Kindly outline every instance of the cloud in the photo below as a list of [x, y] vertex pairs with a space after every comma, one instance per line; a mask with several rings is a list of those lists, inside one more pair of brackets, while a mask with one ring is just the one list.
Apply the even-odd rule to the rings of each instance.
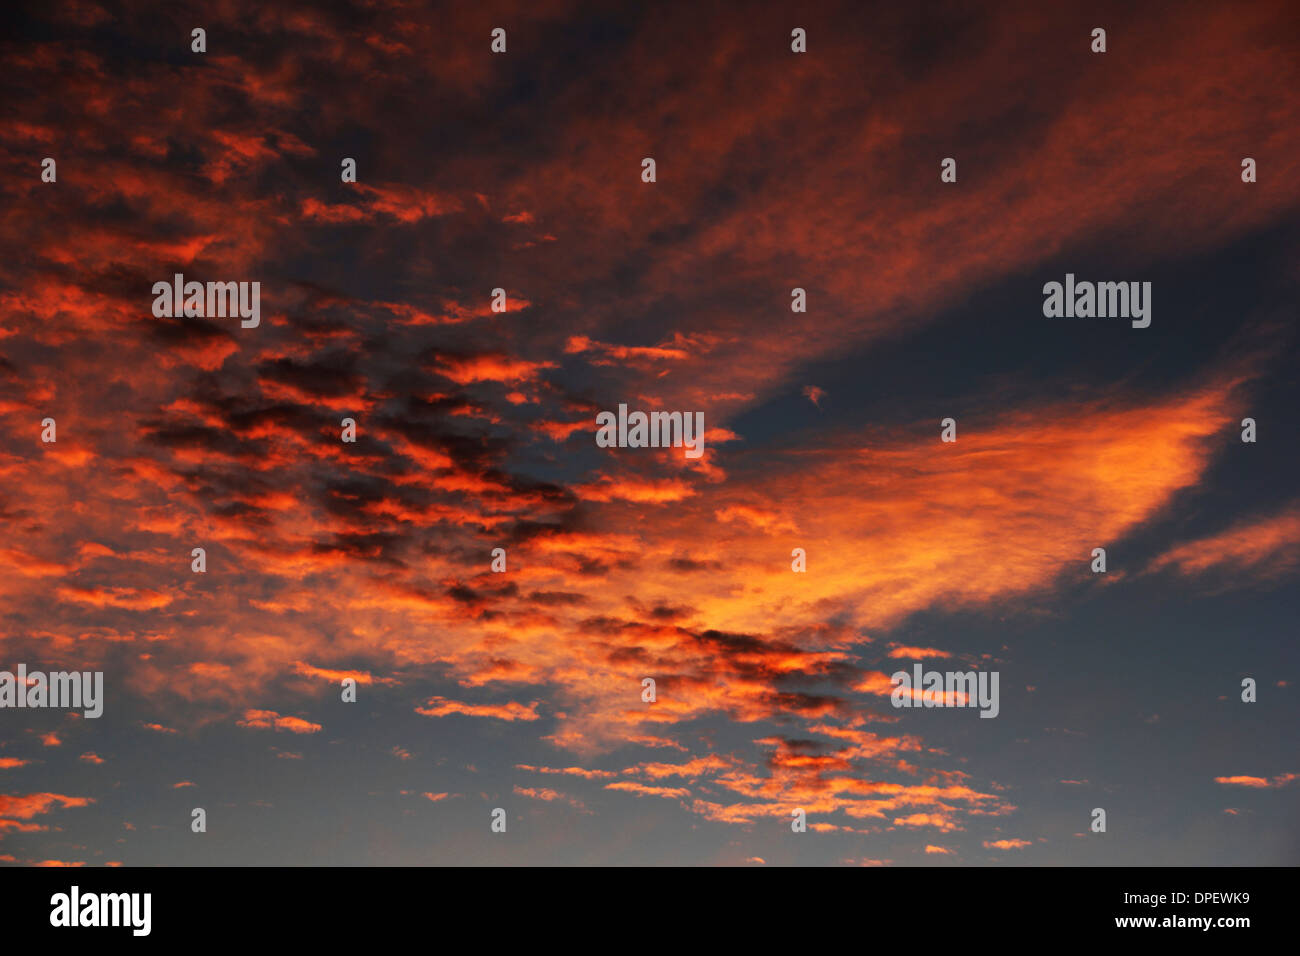
[[593, 770], [576, 767], [560, 768], [539, 767], [520, 764], [516, 765], [517, 769], [544, 774], [558, 774], [575, 776], [591, 780], [608, 779], [619, 776], [617, 772], [601, 770]]
[[1216, 783], [1226, 785], [1260, 789], [1275, 788], [1284, 786], [1300, 778], [1300, 774], [1292, 773], [1287, 773], [1268, 778], [1244, 775], [1214, 777]]
[[655, 796], [670, 799], [686, 800], [690, 798], [691, 792], [685, 788], [658, 787], [645, 785], [629, 781], [621, 781], [605, 784], [605, 789], [620, 791], [647, 796]]
[[1151, 572], [1171, 569], [1185, 576], [1197, 576], [1219, 571], [1244, 581], [1254, 582], [1274, 580], [1293, 573], [1300, 568], [1300, 504], [1293, 503], [1273, 514], [1260, 518], [1243, 520], [1216, 534], [1194, 540], [1170, 549], [1153, 560], [1148, 568]]
[[237, 726], [249, 729], [266, 729], [281, 730], [297, 734], [307, 734], [316, 733], [322, 730], [322, 725], [297, 717], [281, 715], [271, 710], [248, 709], [244, 713], [243, 718], [236, 721]]
[[415, 708], [415, 712], [432, 717], [440, 717], [456, 714], [480, 717], [489, 717], [506, 721], [531, 721], [539, 719], [540, 715], [536, 713], [537, 701], [527, 705], [511, 702], [501, 705], [487, 704], [475, 705], [433, 696], [426, 702], [425, 706]]
[[512, 792], [520, 796], [545, 802], [564, 802], [580, 810], [586, 810], [583, 801], [571, 795], [565, 794], [549, 788], [526, 788], [515, 785]]
[[948, 658], [952, 656], [950, 653], [931, 648], [915, 647], [899, 645], [891, 648], [888, 655], [891, 658], [898, 658], [920, 660], [936, 658]]
[[467, 356], [444, 356], [439, 361], [438, 370], [441, 375], [458, 384], [489, 382], [512, 384], [534, 380], [544, 370], [556, 367], [555, 363], [543, 361], [537, 362], [514, 358], [503, 353], [487, 353]]
[[[1173, 6], [1134, 13], [1125, 40], [1150, 54], [1080, 85], [1060, 47], [1062, 14], [1048, 7], [963, 21], [942, 57], [896, 40], [917, 28], [905, 7], [880, 12], [874, 31], [823, 31], [816, 57], [790, 58], [778, 9], [701, 12], [700, 35], [732, 37], [688, 70], [662, 53], [680, 38], [672, 18], [616, 18], [601, 28], [617, 55], [584, 58], [583, 84], [560, 82], [540, 59], [513, 60], [547, 95], [521, 97], [492, 59], [442, 39], [471, 29], [463, 11], [436, 25], [395, 4], [370, 5], [363, 31], [345, 29], [338, 17], [229, 4], [213, 23], [254, 42], [211, 53], [201, 70], [153, 57], [125, 77], [99, 34], [70, 46], [54, 37], [4, 54], [5, 73], [18, 87], [7, 159], [76, 152], [55, 192], [26, 176], [4, 179], [4, 237], [27, 253], [0, 263], [0, 509], [5, 521], [0, 598], [50, 654], [118, 668], [121, 693], [150, 707], [139, 727], [204, 746], [194, 731], [210, 720], [311, 735], [322, 725], [260, 708], [268, 700], [301, 714], [341, 679], [399, 689], [435, 675], [482, 698], [474, 704], [434, 695], [416, 713], [497, 718], [521, 769], [632, 794], [684, 801], [698, 817], [741, 826], [785, 816], [796, 799], [826, 828], [951, 832], [1012, 807], [983, 771], [902, 731], [884, 700], [892, 660], [950, 657], [900, 633], [913, 614], [1038, 615], [1063, 593], [1101, 586], [1085, 571], [1090, 550], [1149, 530], [1209, 475], [1243, 374], [1228, 368], [1183, 378], [1014, 400], [980, 394], [954, 445], [940, 445], [929, 412], [878, 423], [835, 384], [837, 415], [794, 430], [764, 403], [797, 393], [823, 409], [827, 366], [918, 334], [979, 291], [1056, 272], [1065, 255], [1097, 244], [1137, 268], [1219, 248], [1292, 219], [1300, 197], [1294, 104], [1259, 110], [1258, 77], [1295, 78], [1290, 49], [1259, 41], [1289, 25], [1284, 4], [1210, 12], [1192, 24]], [[1150, 570], [1274, 580], [1296, 568], [1295, 506], [1164, 551]], [[708, 413], [707, 458], [597, 451], [582, 431], [617, 400]], [[188, 277], [262, 277], [265, 313], [255, 336], [220, 320], [151, 318], [148, 285], [183, 269]], [[514, 21], [560, 43], [590, 45], [570, 3], [517, 5]], [[930, 130], [962, 130], [962, 187], [937, 204]], [[1223, 184], [1226, 143], [1270, 157], [1254, 203]], [[414, 95], [435, 113], [496, 116], [478, 135], [434, 137], [408, 117]], [[654, 190], [611, 168], [611, 157], [641, 157], [668, 137], [675, 147]], [[373, 144], [355, 185], [335, 181], [339, 138]], [[134, 36], [157, 12], [144, 7], [98, 25]], [[57, 410], [59, 443], [35, 449], [31, 423]], [[509, 312], [492, 313], [489, 292], [509, 272]], [[195, 540], [209, 549], [206, 577], [186, 568]], [[809, 313], [789, 312], [789, 287], [809, 289]], [[506, 546], [510, 571], [493, 576], [487, 555]], [[358, 420], [358, 442], [338, 441], [342, 416]], [[641, 678], [657, 677], [658, 700], [640, 701]], [[808, 573], [790, 570], [792, 548], [807, 549]]]
[[568, 354], [596, 353], [598, 357], [591, 360], [595, 365], [638, 364], [660, 361], [685, 360], [692, 356], [693, 348], [698, 348], [698, 343], [689, 342], [679, 334], [670, 343], [654, 346], [622, 346], [596, 341], [584, 336], [572, 336], [566, 342], [564, 352]]
[[360, 685], [368, 685], [377, 681], [381, 683], [395, 683], [395, 678], [381, 678], [377, 679], [367, 671], [353, 670], [345, 670], [322, 668], [300, 661], [296, 661], [291, 664], [295, 672], [307, 677], [318, 678], [341, 684], [344, 679], [351, 679]]
[[[13, 821], [22, 821], [50, 813], [58, 809], [78, 808], [88, 806], [95, 802], [94, 798], [84, 797], [74, 797], [48, 792], [25, 794], [0, 794], [0, 829], [13, 824]], [[24, 829], [20, 824], [15, 829]]]

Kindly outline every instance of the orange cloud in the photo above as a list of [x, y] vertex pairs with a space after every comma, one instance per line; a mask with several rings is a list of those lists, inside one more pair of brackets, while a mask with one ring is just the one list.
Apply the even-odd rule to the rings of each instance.
[[931, 648], [903, 646], [894, 646], [887, 655], [891, 658], [901, 658], [919, 660], [933, 658], [948, 658], [952, 656], [950, 653]]
[[500, 353], [463, 357], [444, 357], [439, 367], [439, 373], [457, 384], [463, 384], [488, 381], [513, 384], [535, 379], [541, 371], [557, 367], [552, 362], [533, 362], [516, 358]]
[[[263, 15], [258, 29], [302, 40], [266, 62], [216, 52], [178, 110], [165, 69], [118, 85], [94, 62], [41, 51], [5, 61], [13, 76], [81, 78], [66, 126], [92, 131], [66, 190], [85, 217], [48, 216], [23, 176], [6, 183], [9, 235], [32, 253], [1, 265], [4, 344], [0, 500], [23, 503], [0, 554], [0, 594], [21, 618], [43, 621], [43, 646], [92, 657], [131, 651], [125, 685], [187, 731], [215, 711], [247, 728], [317, 733], [321, 725], [255, 708], [289, 674], [327, 681], [436, 670], [462, 685], [548, 700], [546, 743], [586, 755], [637, 745], [682, 753], [681, 764], [632, 762], [618, 771], [530, 768], [677, 799], [709, 787], [692, 812], [737, 825], [786, 814], [792, 802], [874, 826], [959, 828], [966, 814], [1007, 812], [991, 786], [915, 784], [946, 758], [911, 736], [867, 732], [891, 723], [883, 658], [944, 656], [934, 649], [873, 645], [870, 639], [926, 608], [1034, 611], [1058, 586], [1098, 586], [1084, 571], [1090, 548], [1126, 538], [1204, 478], [1233, 388], [1227, 381], [1104, 403], [1091, 394], [965, 420], [957, 444], [940, 445], [933, 423], [809, 434], [754, 454], [710, 446], [707, 464], [613, 454], [592, 467], [542, 438], [567, 441], [610, 383], [656, 407], [706, 408], [718, 444], [739, 413], [797, 388], [804, 369], [919, 325], [971, 290], [1046, 267], [1066, 245], [1114, 236], [1126, 257], [1204, 248], [1288, 217], [1300, 194], [1293, 105], [1260, 119], [1257, 77], [1294, 77], [1288, 49], [1254, 42], [1286, 25], [1283, 5], [1219, 11], [1171, 32], [1182, 14], [1156, 12], [1131, 24], [1131, 42], [1177, 35], [1125, 70], [1075, 90], [1024, 82], [1052, 64], [1053, 11], [990, 16], [980, 44], [895, 90], [837, 90], [831, 65], [862, 62], [861, 35], [825, 35], [814, 68], [786, 67], [739, 42], [688, 72], [659, 55], [675, 28], [651, 17], [617, 70], [665, 93], [624, 110], [621, 94], [594, 101], [552, 135], [571, 146], [518, 165], [488, 149], [406, 182], [336, 183], [312, 196], [267, 171], [315, 149], [281, 127], [289, 116], [316, 116], [335, 129], [390, 101], [386, 64], [471, 103], [500, 78], [485, 57], [449, 48], [431, 62], [415, 53], [438, 45], [436, 29], [380, 4], [363, 36], [348, 38], [327, 18]], [[264, 337], [239, 337], [208, 322], [143, 322], [133, 283], [181, 263], [224, 276], [265, 268], [305, 280], [267, 288]], [[1033, 106], [1023, 149], [982, 157], [980, 187], [933, 203], [933, 180], [898, 175], [909, 125], [995, 129], [1008, 96]], [[1295, 568], [1291, 517], [1232, 528], [1210, 540], [1170, 551], [1153, 565], [1195, 575], [1220, 566], [1266, 576]], [[545, 323], [495, 316], [474, 289], [435, 300], [438, 252], [465, 254], [464, 276], [480, 274], [481, 231], [508, 234], [510, 269], [548, 311]], [[690, 174], [667, 189], [629, 193], [608, 176], [609, 154], [635, 156], [647, 135], [667, 127]], [[1213, 187], [1184, 204], [1188, 183], [1222, 183], [1224, 143], [1260, 142], [1272, 158], [1258, 204]], [[414, 302], [350, 301], [329, 267], [302, 272], [340, 239], [390, 288], [417, 290]], [[304, 83], [319, 44], [341, 76], [364, 76], [382, 96], [314, 101]], [[435, 696], [417, 713], [496, 717], [529, 734], [540, 704], [467, 704]], [[834, 147], [781, 132], [857, 107], [872, 108]], [[693, 724], [710, 717], [754, 734], [730, 754], [706, 753]], [[9, 124], [23, 143], [55, 144], [61, 135], [32, 99]], [[60, 446], [30, 458], [32, 410], [58, 406]], [[343, 447], [320, 411], [357, 407], [362, 441]], [[795, 271], [811, 293], [810, 314], [789, 313], [783, 277]], [[210, 542], [211, 576], [188, 576], [183, 557], [194, 540]], [[764, 179], [778, 147], [781, 167], [806, 171], [775, 190], [740, 187]], [[494, 351], [465, 355], [461, 326], [480, 319]], [[867, 59], [903, 76], [896, 50], [878, 38]], [[241, 122], [212, 124], [212, 111], [233, 97], [247, 108]], [[504, 542], [511, 572], [488, 578], [486, 554]], [[165, 164], [174, 142], [193, 143], [198, 164]], [[120, 359], [106, 369], [89, 343], [111, 336]], [[441, 183], [473, 180], [481, 194], [448, 195]], [[638, 698], [646, 673], [661, 681], [655, 704]], [[671, 330], [634, 339], [638, 315]], [[808, 549], [808, 573], [790, 570], [792, 548]], [[1186, 65], [1210, 58], [1221, 68], [1188, 77]], [[539, 262], [524, 244], [551, 240], [560, 235]], [[168, 122], [140, 133], [139, 110]], [[584, 373], [561, 388], [562, 363]], [[347, 660], [356, 672], [306, 664]], [[706, 33], [728, 15], [705, 11]], [[530, 304], [511, 291], [511, 314]]]
[[[300, 661], [295, 661], [292, 665], [295, 672], [308, 677], [321, 678], [332, 682], [339, 683], [346, 679], [351, 679], [360, 685], [369, 685], [377, 680], [367, 671], [339, 670], [322, 668]], [[395, 679], [393, 678], [379, 679], [379, 683], [392, 683]]]
[[1300, 504], [1292, 504], [1276, 514], [1241, 522], [1219, 533], [1174, 547], [1152, 561], [1149, 570], [1154, 571], [1172, 568], [1185, 575], [1198, 575], [1217, 570], [1233, 571], [1248, 575], [1251, 581], [1279, 578], [1300, 569]]
[[590, 770], [576, 767], [560, 768], [539, 767], [526, 765], [516, 765], [517, 769], [546, 774], [560, 774], [581, 777], [587, 779], [609, 779], [619, 775], [612, 771]]
[[531, 721], [539, 719], [536, 709], [539, 703], [535, 701], [526, 706], [515, 702], [498, 705], [487, 704], [475, 705], [433, 696], [427, 702], [425, 706], [415, 708], [415, 712], [432, 717], [439, 717], [455, 714], [493, 718], [508, 721]]
[[297, 717], [281, 715], [274, 711], [268, 710], [249, 709], [244, 712], [243, 718], [236, 721], [237, 726], [249, 729], [265, 729], [282, 730], [297, 734], [309, 734], [321, 731], [323, 726]]
[[684, 788], [675, 788], [648, 786], [628, 781], [621, 781], [606, 784], [604, 789], [622, 791], [642, 795], [656, 796], [664, 798], [684, 800], [690, 798], [690, 791]]
[[1300, 774], [1292, 773], [1287, 773], [1268, 778], [1242, 775], [1218, 777], [1214, 778], [1215, 782], [1219, 784], [1261, 789], [1282, 787], [1300, 778]]
[[585, 812], [585, 806], [582, 801], [570, 795], [564, 794], [549, 788], [526, 788], [515, 785], [512, 791], [517, 795], [546, 802], [565, 802]]
[[942, 814], [928, 813], [917, 813], [901, 818], [896, 818], [893, 822], [895, 826], [919, 827], [934, 827], [945, 832], [963, 829], [961, 825], [950, 817]]
[[45, 814], [59, 808], [77, 808], [87, 806], [95, 802], [93, 798], [71, 797], [55, 793], [43, 792], [23, 795], [10, 795], [0, 794], [0, 816], [18, 820], [28, 820], [35, 816]]

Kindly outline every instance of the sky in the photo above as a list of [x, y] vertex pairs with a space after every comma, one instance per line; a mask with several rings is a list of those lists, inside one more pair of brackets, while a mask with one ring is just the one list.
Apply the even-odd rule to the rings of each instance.
[[[11, 865], [1296, 865], [1300, 860], [1297, 284], [1300, 277], [1300, 11], [1286, 2], [1025, 4], [605, 4], [547, 0], [436, 5], [380, 0], [298, 7], [230, 1], [181, 5], [57, 0], [16, 8], [0, 52], [5, 85], [0, 152], [0, 670], [103, 672], [103, 710], [0, 708], [0, 862]], [[703, 414], [704, 451], [598, 445], [597, 415], [619, 409]], [[914, 666], [999, 676], [997, 717], [970, 706], [899, 707], [891, 674]], [[1149, 282], [1149, 320], [1045, 315], [1045, 283]], [[260, 318], [157, 314], [153, 284], [185, 281], [259, 283]]]

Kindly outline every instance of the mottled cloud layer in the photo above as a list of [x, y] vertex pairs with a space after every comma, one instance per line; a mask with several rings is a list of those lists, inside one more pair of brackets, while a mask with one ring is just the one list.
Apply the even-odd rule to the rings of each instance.
[[[1285, 4], [1259, 3], [1188, 14], [1177, 4], [1115, 16], [1107, 58], [1089, 55], [1082, 21], [1052, 8], [958, 16], [943, 31], [914, 13], [830, 5], [806, 13], [810, 54], [789, 53], [790, 10], [762, 3], [740, 21], [723, 8], [595, 17], [566, 2], [437, 9], [394, 1], [292, 13], [230, 1], [207, 10], [208, 53], [189, 53], [189, 13], [84, 2], [56, 4], [27, 41], [3, 49], [3, 70], [21, 90], [4, 135], [0, 275], [1, 660], [99, 671], [142, 714], [131, 746], [220, 726], [297, 766], [307, 740], [349, 735], [328, 716], [347, 678], [451, 740], [467, 722], [491, 723], [523, 756], [511, 795], [584, 813], [660, 800], [691, 820], [750, 827], [806, 809], [814, 832], [911, 833], [922, 856], [954, 853], [929, 841], [966, 830], [995, 853], [1035, 846], [996, 829], [1019, 808], [1002, 781], [901, 721], [889, 704], [887, 675], [911, 658], [963, 669], [997, 667], [1000, 647], [981, 655], [904, 632], [916, 615], [1058, 615], [1062, 600], [1140, 574], [1293, 587], [1300, 533], [1295, 504], [1223, 517], [1219, 532], [1169, 532], [1191, 493], [1209, 481], [1270, 363], [1223, 354], [1150, 384], [1132, 379], [1011, 399], [970, 391], [956, 444], [941, 443], [929, 406], [886, 423], [864, 418], [845, 389], [807, 385], [811, 365], [898, 345], [1000, 282], [1036, 287], [1101, 246], [1124, 275], [1224, 248], [1293, 220], [1300, 191], [1296, 60]], [[86, 797], [41, 791], [36, 749], [10, 712], [0, 730], [0, 840], [36, 832], [103, 797], [88, 774]], [[594, 415], [621, 402], [645, 409], [704, 411], [707, 453], [595, 448]], [[219, 318], [154, 318], [150, 287], [181, 272], [188, 279], [262, 282], [262, 326]], [[1100, 580], [1087, 571], [1090, 552], [1154, 533], [1162, 537], [1148, 561]], [[71, 760], [97, 772], [108, 750], [80, 723]], [[803, 416], [773, 439], [757, 421], [784, 395]], [[1264, 172], [1245, 192], [1237, 168], [1247, 147]], [[1279, 776], [1214, 776], [1218, 783], [1267, 789]], [[487, 53], [488, 30], [508, 25], [509, 56]], [[939, 187], [939, 159], [959, 156], [959, 184]], [[58, 158], [58, 184], [38, 180], [43, 156]], [[339, 182], [342, 157], [357, 158], [359, 183]], [[658, 160], [658, 183], [640, 182], [642, 157]], [[794, 286], [808, 290], [808, 312], [789, 311]], [[43, 418], [57, 419], [57, 444], [39, 441]], [[791, 571], [791, 549], [806, 549], [808, 573]], [[194, 547], [206, 549], [207, 574], [189, 570]], [[343, 418], [356, 421], [357, 443], [339, 441]], [[657, 701], [641, 701], [642, 678], [656, 679]], [[426, 782], [428, 802], [461, 799]]]

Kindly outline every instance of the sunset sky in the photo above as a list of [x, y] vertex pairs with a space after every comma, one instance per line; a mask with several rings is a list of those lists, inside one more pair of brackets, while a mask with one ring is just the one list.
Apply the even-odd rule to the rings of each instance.
[[[11, 864], [1300, 865], [1300, 449], [1297, 315], [1300, 251], [1300, 16], [1294, 3], [881, 4], [480, 2], [437, 5], [371, 0], [289, 9], [241, 0], [183, 4], [56, 1], [18, 7], [0, 50], [6, 87], [0, 136], [0, 669], [103, 671], [105, 713], [0, 708], [0, 862]], [[919, 662], [929, 669], [1000, 673], [1000, 713], [891, 707], [889, 675]], [[596, 414], [619, 408], [704, 413], [706, 450], [597, 447]], [[1045, 317], [1043, 285], [1066, 278], [1152, 283], [1151, 320]], [[261, 320], [155, 317], [153, 284], [185, 280], [260, 282]], [[1094, 807], [1107, 810], [1107, 833], [1089, 832]]]

